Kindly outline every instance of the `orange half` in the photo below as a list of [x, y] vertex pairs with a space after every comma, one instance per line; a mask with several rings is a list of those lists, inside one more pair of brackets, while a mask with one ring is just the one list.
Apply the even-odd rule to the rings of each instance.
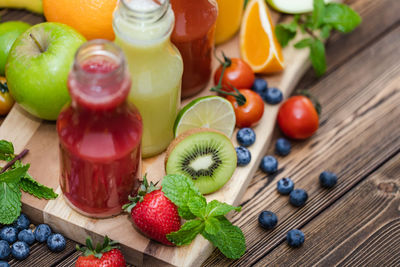
[[242, 23], [240, 37], [240, 47], [242, 58], [250, 65], [254, 72], [259, 73], [275, 73], [283, 70], [284, 66], [284, 61], [282, 53], [282, 49], [275, 36], [274, 28], [268, 8], [264, 0], [251, 0], [248, 5], [245, 12]]

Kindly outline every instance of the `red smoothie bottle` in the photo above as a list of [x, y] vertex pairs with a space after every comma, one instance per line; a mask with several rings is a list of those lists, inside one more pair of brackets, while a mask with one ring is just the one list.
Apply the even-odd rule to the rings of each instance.
[[214, 39], [218, 9], [217, 3], [213, 0], [170, 0], [175, 16], [175, 27], [171, 36], [172, 41], [179, 50], [183, 59], [184, 69], [182, 83], [182, 97], [185, 98], [197, 94], [208, 84], [211, 74], [212, 53], [214, 46]]
[[82, 45], [75, 57], [75, 61], [68, 79], [68, 86], [72, 101], [70, 105], [63, 109], [57, 120], [57, 128], [60, 144], [60, 166], [61, 170], [60, 185], [66, 200], [75, 210], [87, 216], [98, 218], [104, 218], [119, 214], [122, 210], [122, 206], [128, 202], [128, 196], [136, 190], [141, 173], [141, 153], [142, 119], [137, 109], [126, 101], [131, 85], [123, 53], [117, 46], [110, 42], [103, 40], [93, 40]]

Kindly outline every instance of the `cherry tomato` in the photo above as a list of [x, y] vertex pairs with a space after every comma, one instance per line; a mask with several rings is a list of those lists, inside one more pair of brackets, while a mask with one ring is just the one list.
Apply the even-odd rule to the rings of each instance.
[[291, 97], [284, 102], [280, 107], [277, 120], [280, 128], [285, 135], [290, 138], [297, 139], [305, 139], [313, 135], [317, 130], [319, 126], [319, 117], [317, 112], [311, 100], [305, 96], [300, 95]]
[[255, 92], [249, 89], [240, 89], [239, 92], [246, 98], [246, 102], [240, 106], [237, 100], [234, 96], [227, 96], [227, 98], [233, 105], [236, 117], [236, 124], [239, 128], [246, 127], [250, 127], [256, 125], [262, 117], [264, 110], [264, 103], [262, 98]]
[[6, 80], [4, 77], [0, 77], [0, 115], [4, 115], [8, 114], [12, 107], [14, 103], [14, 100], [10, 94], [8, 90], [8, 88], [6, 84]]
[[237, 58], [228, 59], [230, 58], [225, 57], [225, 61], [216, 71], [214, 77], [214, 82], [216, 86], [218, 84], [222, 73], [223, 67], [225, 65], [227, 66], [224, 72], [221, 85], [223, 90], [229, 92], [234, 91], [232, 85], [238, 89], [246, 89], [251, 88], [254, 82], [255, 78], [254, 73], [249, 65], [241, 59]]

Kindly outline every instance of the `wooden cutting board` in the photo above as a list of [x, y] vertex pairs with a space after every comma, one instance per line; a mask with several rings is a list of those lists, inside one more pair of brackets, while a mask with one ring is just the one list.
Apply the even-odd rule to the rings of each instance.
[[[107, 219], [97, 220], [85, 217], [72, 210], [65, 202], [59, 186], [59, 155], [57, 134], [55, 128], [55, 123], [39, 120], [26, 113], [20, 106], [16, 104], [3, 123], [0, 128], [0, 139], [5, 139], [13, 142], [17, 153], [28, 147], [30, 151], [23, 161], [31, 163], [29, 173], [41, 183], [53, 188], [60, 196], [55, 200], [47, 201], [37, 199], [27, 194], [23, 194], [23, 211], [29, 215], [35, 223], [44, 222], [50, 224], [53, 229], [80, 243], [84, 243], [88, 234], [96, 241], [102, 240], [102, 236], [107, 235], [111, 238], [120, 242], [124, 254], [128, 262], [137, 266], [167, 265], [186, 266], [198, 266], [210, 255], [214, 248], [209, 242], [199, 235], [191, 245], [179, 248], [164, 246], [150, 240], [136, 231], [127, 214]], [[254, 129], [257, 136], [256, 143], [250, 147], [252, 161], [245, 167], [238, 167], [230, 181], [219, 191], [207, 196], [208, 201], [215, 199], [231, 204], [238, 204], [261, 160], [268, 146], [275, 124], [278, 106], [266, 105], [264, 114], [259, 124]], [[285, 71], [279, 74], [266, 76], [269, 86], [275, 86], [281, 89], [286, 98], [292, 91], [300, 78], [308, 67], [308, 49], [296, 50], [290, 46], [283, 50], [286, 66]], [[143, 161], [143, 173], [147, 172], [150, 180], [158, 181], [165, 175], [164, 168], [164, 154]], [[217, 55], [223, 50], [229, 57], [240, 57], [238, 35], [229, 42], [217, 47]], [[212, 94], [206, 88], [199, 96]], [[273, 20], [277, 21], [280, 16], [273, 12]], [[214, 59], [213, 70], [217, 67], [218, 63]], [[231, 142], [237, 145], [234, 134]], [[191, 100], [185, 100], [183, 105]]]

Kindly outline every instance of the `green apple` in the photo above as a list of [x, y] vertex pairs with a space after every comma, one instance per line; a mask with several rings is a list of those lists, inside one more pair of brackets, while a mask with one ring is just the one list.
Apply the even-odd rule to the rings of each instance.
[[5, 75], [5, 66], [8, 55], [11, 48], [15, 40], [24, 32], [28, 29], [31, 25], [24, 22], [16, 21], [8, 21], [10, 22], [5, 22], [0, 24], [0, 75], [3, 76]]
[[[291, 14], [305, 13], [310, 12], [313, 10], [313, 0], [266, 0], [270, 6], [271, 6], [275, 9], [280, 12]], [[325, 0], [325, 3], [333, 1], [331, 0]]]
[[85, 42], [85, 38], [72, 28], [66, 25], [58, 23], [46, 22], [33, 26], [18, 37], [10, 51], [6, 66], [6, 76], [10, 92], [16, 101], [26, 110], [33, 115], [46, 120], [56, 120], [62, 108], [70, 99], [67, 87], [67, 81], [69, 72], [73, 63], [75, 53], [80, 46]]

